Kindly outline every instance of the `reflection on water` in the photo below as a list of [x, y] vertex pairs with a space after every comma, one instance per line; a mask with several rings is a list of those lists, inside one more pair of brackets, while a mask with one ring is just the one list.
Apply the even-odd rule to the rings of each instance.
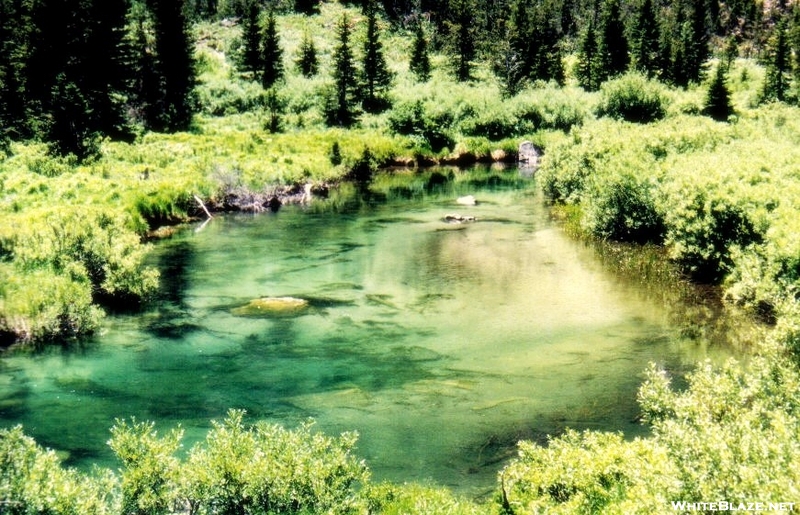
[[[5, 356], [0, 363], [0, 410], [3, 426], [19, 423], [40, 442], [64, 452], [69, 464], [116, 466], [105, 444], [115, 418], [135, 416], [166, 428], [181, 424], [186, 430], [186, 447], [204, 436], [211, 418], [222, 418], [229, 408], [245, 408], [250, 416], [293, 426], [311, 416], [319, 429], [331, 434], [354, 429], [360, 433], [358, 449], [378, 479], [432, 481], [469, 493], [481, 493], [495, 486], [495, 475], [520, 438], [541, 440], [568, 427], [621, 430], [632, 436], [645, 430], [636, 423], [635, 393], [647, 363], [652, 360], [680, 373], [705, 356], [720, 359], [728, 354], [722, 332], [687, 331], [674, 324], [676, 307], [654, 298], [642, 284], [611, 271], [591, 246], [569, 239], [553, 224], [530, 182], [517, 179], [513, 172], [496, 172], [495, 179], [444, 183], [423, 175], [401, 182], [393, 177], [369, 200], [338, 199], [312, 209], [288, 207], [273, 215], [217, 217], [200, 232], [186, 231], [158, 245], [155, 257], [164, 276], [162, 297], [147, 313], [110, 316], [103, 334], [79, 349]], [[306, 299], [308, 307], [289, 316], [238, 316], [236, 308], [262, 297]], [[475, 222], [456, 225], [444, 223], [445, 215], [456, 212], [478, 218]], [[456, 205], [455, 198], [468, 193], [478, 196], [477, 206]], [[720, 341], [697, 341], [710, 332]], [[512, 188], [501, 176], [513, 176]]]

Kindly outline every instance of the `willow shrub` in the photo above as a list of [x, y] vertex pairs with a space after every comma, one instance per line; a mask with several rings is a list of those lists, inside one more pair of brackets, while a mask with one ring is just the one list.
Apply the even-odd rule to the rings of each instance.
[[618, 434], [569, 431], [544, 447], [528, 442], [520, 443], [519, 456], [501, 472], [496, 502], [510, 513], [664, 513], [674, 511], [672, 502], [688, 501], [773, 502], [792, 501], [800, 496], [800, 472], [795, 465], [800, 459], [800, 376], [795, 365], [782, 359], [758, 357], [746, 367], [731, 360], [719, 369], [705, 362], [688, 377], [688, 389], [673, 391], [667, 374], [653, 365], [647, 370], [647, 380], [640, 389], [639, 400], [646, 421], [652, 425], [652, 436], [627, 442]]
[[54, 451], [42, 449], [31, 437], [25, 436], [21, 427], [17, 426], [9, 429], [0, 429], [0, 511], [5, 515], [49, 514], [56, 515], [109, 515], [119, 513], [118, 507], [114, 501], [114, 478], [110, 472], [89, 476], [81, 474], [73, 470], [62, 468]]
[[638, 123], [649, 123], [664, 118], [667, 112], [668, 100], [664, 86], [656, 81], [647, 79], [644, 75], [637, 73], [629, 73], [616, 79], [611, 80], [601, 85], [601, 99], [597, 109], [598, 115]]
[[354, 433], [345, 433], [335, 438], [312, 432], [310, 423], [290, 431], [276, 425], [260, 422], [248, 427], [242, 423], [243, 411], [232, 410], [223, 422], [215, 422], [204, 443], [193, 446], [183, 470], [182, 496], [199, 514], [226, 513], [324, 513], [333, 514], [354, 512], [363, 501], [355, 489], [368, 481], [369, 475], [366, 465], [352, 454], [357, 437]]

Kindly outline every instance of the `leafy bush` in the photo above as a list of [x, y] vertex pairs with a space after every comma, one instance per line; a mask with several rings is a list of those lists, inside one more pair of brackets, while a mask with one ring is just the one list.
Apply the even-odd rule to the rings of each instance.
[[752, 359], [747, 368], [731, 360], [718, 370], [706, 361], [688, 377], [689, 388], [682, 392], [671, 391], [669, 378], [664, 371], [651, 366], [639, 395], [645, 418], [653, 426], [654, 440], [665, 448], [669, 459], [676, 467], [680, 490], [673, 499], [714, 499], [736, 501], [754, 499], [796, 499], [800, 493], [800, 473], [795, 465], [800, 458], [800, 376], [795, 365], [777, 357]]
[[92, 289], [88, 281], [56, 274], [48, 268], [26, 271], [22, 271], [10, 265], [0, 262], [0, 295], [2, 310], [0, 314], [0, 335], [6, 335], [0, 339], [0, 343], [11, 343], [15, 340], [23, 342], [34, 342], [63, 341], [77, 336], [95, 331], [99, 326], [104, 313], [92, 303]]
[[351, 454], [357, 435], [347, 432], [336, 439], [312, 433], [310, 424], [305, 424], [293, 431], [262, 422], [246, 428], [242, 423], [243, 411], [232, 410], [223, 422], [215, 422], [203, 446], [196, 445], [191, 451], [186, 465], [184, 494], [197, 513], [251, 513], [256, 514], [279, 513], [350, 513], [361, 502], [354, 487], [367, 481], [369, 476], [366, 466]]
[[256, 111], [266, 106], [266, 92], [259, 84], [251, 82], [226, 80], [212, 83], [205, 83], [197, 88], [196, 92], [201, 111], [212, 116], [225, 116], [233, 114]]
[[594, 178], [586, 196], [584, 208], [585, 216], [584, 223], [591, 233], [600, 237], [620, 241], [640, 243], [662, 243], [665, 231], [664, 215], [659, 211], [655, 197], [658, 187], [653, 178], [643, 175], [635, 175], [626, 168], [618, 173]]
[[800, 458], [800, 376], [794, 364], [776, 357], [758, 357], [746, 368], [731, 360], [719, 369], [706, 362], [690, 375], [688, 388], [680, 392], [673, 391], [667, 374], [653, 365], [647, 370], [647, 380], [640, 389], [639, 400], [646, 422], [652, 424], [653, 436], [626, 442], [620, 434], [568, 431], [544, 447], [528, 442], [520, 443], [519, 456], [501, 472], [496, 503], [508, 513], [661, 513], [673, 511], [672, 501], [738, 501], [796, 499], [800, 493], [800, 473], [794, 465]]
[[669, 506], [668, 501], [679, 489], [675, 467], [667, 458], [667, 450], [656, 442], [639, 439], [627, 443], [619, 433], [577, 432], [569, 429], [563, 436], [551, 440], [546, 448], [530, 442], [520, 442], [518, 457], [500, 473], [500, 491], [497, 501], [508, 514], [534, 513], [574, 514], [579, 513], [639, 513], [644, 514], [664, 512]]
[[574, 127], [582, 125], [589, 115], [589, 106], [592, 97], [584, 92], [565, 89], [546, 88], [542, 89], [529, 90], [515, 97], [508, 107], [517, 119], [520, 134], [529, 134], [541, 130], [558, 130], [566, 132]]
[[121, 475], [122, 513], [141, 515], [157, 515], [174, 512], [179, 494], [179, 463], [174, 454], [180, 446], [183, 431], [173, 430], [165, 437], [159, 438], [152, 422], [143, 423], [132, 420], [130, 424], [122, 420], [117, 420], [115, 426], [111, 429], [112, 437], [108, 443], [122, 463]]
[[603, 84], [601, 88], [601, 99], [598, 109], [598, 116], [606, 116], [631, 122], [648, 123], [661, 119], [666, 115], [667, 99], [664, 93], [664, 87], [655, 81], [648, 80], [645, 76], [637, 73], [629, 73], [616, 79], [611, 80]]
[[0, 511], [5, 515], [49, 514], [56, 515], [108, 515], [119, 513], [118, 508], [112, 500], [114, 482], [112, 476], [108, 473], [90, 477], [80, 474], [73, 470], [62, 468], [54, 451], [41, 448], [32, 438], [24, 435], [21, 426], [8, 429], [0, 429]]
[[448, 132], [448, 127], [450, 122], [447, 118], [437, 117], [426, 110], [425, 104], [418, 100], [413, 102], [397, 103], [389, 114], [388, 123], [393, 133], [411, 136], [419, 148], [428, 148], [434, 152], [438, 152], [447, 147], [451, 149], [455, 142]]
[[695, 280], [712, 283], [719, 282], [731, 270], [733, 262], [732, 257], [734, 248], [743, 248], [762, 241], [766, 229], [759, 219], [757, 206], [748, 198], [729, 189], [710, 185], [707, 178], [697, 178], [697, 180], [687, 180], [671, 185], [666, 192], [665, 220], [667, 228], [665, 241], [670, 250], [670, 254]]
[[107, 297], [142, 298], [153, 292], [157, 286], [157, 271], [144, 265], [144, 259], [147, 248], [140, 243], [139, 237], [126, 229], [125, 218], [85, 209], [75, 209], [40, 213], [41, 218], [35, 223], [23, 223], [24, 229], [15, 234], [13, 250], [15, 262], [25, 269], [50, 268], [55, 272], [79, 281], [86, 281], [91, 285], [93, 294]]

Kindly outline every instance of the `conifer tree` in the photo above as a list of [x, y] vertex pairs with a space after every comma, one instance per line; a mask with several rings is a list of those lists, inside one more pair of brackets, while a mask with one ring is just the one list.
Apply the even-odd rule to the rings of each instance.
[[791, 69], [790, 52], [787, 31], [787, 20], [784, 16], [776, 25], [770, 40], [767, 68], [763, 89], [762, 96], [763, 101], [777, 101], [781, 102], [785, 101], [789, 87], [789, 78]]
[[580, 86], [588, 91], [598, 91], [601, 81], [598, 70], [598, 55], [597, 36], [594, 19], [590, 18], [581, 36], [579, 44], [578, 60], [576, 74]]
[[337, 27], [337, 37], [338, 43], [333, 52], [333, 69], [334, 89], [332, 98], [328, 99], [328, 104], [325, 108], [328, 125], [350, 126], [355, 120], [355, 112], [354, 105], [357, 93], [357, 75], [350, 40], [351, 30], [348, 15], [344, 13]]
[[417, 19], [414, 25], [414, 38], [412, 44], [412, 53], [410, 57], [409, 67], [410, 71], [414, 74], [417, 80], [421, 82], [426, 82], [431, 77], [431, 65], [428, 48], [428, 42], [426, 38], [424, 28], [421, 20]]
[[718, 121], [727, 121], [730, 116], [734, 113], [730, 98], [730, 94], [726, 82], [726, 68], [724, 63], [719, 63], [716, 70], [714, 77], [709, 86], [703, 111], [706, 115], [711, 117]]
[[258, 0], [249, 0], [242, 22], [242, 51], [239, 63], [239, 68], [242, 73], [247, 74], [254, 79], [258, 79], [263, 69], [262, 56], [262, 34], [260, 22], [260, 17], [261, 11]]
[[462, 82], [469, 81], [472, 75], [472, 62], [477, 54], [475, 28], [475, 17], [476, 7], [472, 0], [450, 0], [450, 9], [453, 16], [452, 20], [446, 23], [449, 41], [450, 54], [455, 61], [454, 67], [457, 80]]
[[552, 11], [545, 2], [537, 6], [533, 33], [530, 38], [535, 41], [534, 47], [533, 67], [531, 71], [531, 80], [554, 81], [559, 84], [563, 84], [564, 76], [560, 38], [556, 24], [556, 12]]
[[29, 120], [27, 89], [27, 57], [30, 47], [30, 37], [34, 28], [31, 22], [29, 4], [10, 0], [0, 0], [0, 61], [0, 142], [27, 138], [32, 135]]
[[362, 104], [363, 108], [369, 112], [379, 111], [387, 106], [386, 93], [392, 85], [393, 76], [388, 67], [384, 55], [378, 27], [377, 6], [375, 0], [369, 0], [365, 9], [367, 18], [367, 30], [364, 48], [363, 61], [361, 70]]
[[261, 76], [262, 86], [266, 89], [270, 88], [283, 77], [284, 73], [283, 60], [283, 52], [280, 45], [279, 36], [277, 32], [275, 14], [270, 10], [264, 32], [261, 59], [262, 63]]
[[596, 73], [600, 83], [610, 78], [623, 73], [627, 70], [629, 63], [629, 48], [627, 39], [625, 35], [625, 28], [621, 18], [620, 0], [605, 0], [602, 11], [597, 38], [597, 66]]
[[141, 123], [144, 127], [150, 127], [150, 121], [158, 119], [161, 92], [155, 46], [154, 24], [152, 14], [143, 3], [133, 3], [130, 13], [130, 24], [131, 28], [128, 34], [129, 64], [131, 71], [130, 83], [128, 87], [129, 95], [128, 103], [135, 122]]
[[638, 9], [633, 33], [632, 50], [634, 67], [651, 78], [660, 74], [660, 34], [655, 11], [652, 0], [643, 0]]
[[317, 74], [319, 63], [318, 64], [317, 50], [312, 37], [306, 32], [301, 43], [295, 63], [299, 72], [304, 76], [310, 78]]
[[186, 0], [147, 0], [148, 6], [153, 14], [155, 38], [156, 65], [159, 82], [158, 109], [155, 117], [148, 120], [148, 125], [153, 129], [167, 131], [186, 130], [190, 125], [194, 108], [193, 94], [196, 81], [196, 74], [194, 52], [194, 44], [185, 10]]

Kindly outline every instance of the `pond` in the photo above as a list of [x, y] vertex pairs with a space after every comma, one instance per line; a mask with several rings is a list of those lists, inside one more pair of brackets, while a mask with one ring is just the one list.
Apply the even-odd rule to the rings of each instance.
[[[101, 334], [69, 349], [10, 353], [0, 359], [0, 423], [5, 427], [19, 423], [40, 443], [63, 452], [67, 464], [87, 469], [91, 464], [118, 467], [106, 444], [116, 417], [153, 420], [161, 430], [181, 425], [186, 431], [184, 447], [204, 438], [211, 419], [222, 419], [229, 408], [245, 408], [250, 419], [264, 419], [292, 427], [311, 417], [326, 434], [359, 431], [358, 454], [366, 460], [374, 479], [431, 482], [471, 495], [482, 495], [496, 486], [496, 475], [521, 438], [541, 441], [565, 428], [619, 430], [632, 437], [647, 431], [637, 421], [636, 391], [649, 361], [680, 374], [705, 357], [719, 361], [732, 354], [714, 303], [679, 304], [610, 266], [593, 245], [570, 238], [553, 222], [533, 180], [512, 170], [483, 170], [428, 172], [404, 179], [392, 177], [377, 185], [385, 194], [326, 201], [308, 207], [288, 206], [273, 214], [221, 216], [158, 243], [152, 255], [162, 274], [162, 296], [142, 313], [109, 315]], [[242, 310], [253, 298], [291, 297], [301, 302], [284, 314]], [[474, 194], [478, 205], [459, 205], [457, 197]], [[455, 224], [445, 220], [449, 213], [476, 219]], [[686, 312], [704, 314], [691, 321]]]

